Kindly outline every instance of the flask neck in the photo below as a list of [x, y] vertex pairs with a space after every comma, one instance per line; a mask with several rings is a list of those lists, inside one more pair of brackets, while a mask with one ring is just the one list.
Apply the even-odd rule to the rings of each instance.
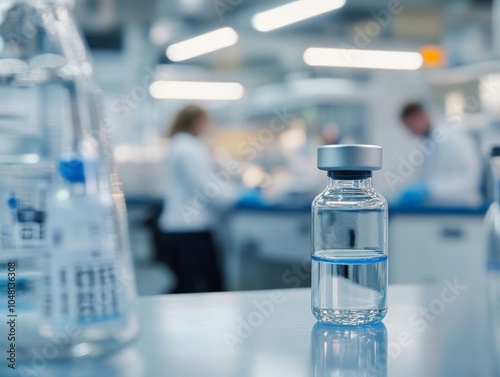
[[373, 188], [372, 177], [372, 171], [328, 171], [328, 182], [327, 187], [330, 188], [341, 189], [345, 188], [354, 189], [361, 189], [361, 190]]

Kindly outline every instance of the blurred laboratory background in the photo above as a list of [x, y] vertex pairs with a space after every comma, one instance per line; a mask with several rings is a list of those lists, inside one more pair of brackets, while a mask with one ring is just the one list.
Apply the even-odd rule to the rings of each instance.
[[492, 150], [500, 139], [500, 2], [491, 0], [360, 1], [356, 0], [318, 1], [317, 9], [290, 10], [288, 0], [251, 1], [247, 0], [78, 0], [72, 10], [92, 54], [96, 77], [104, 98], [105, 128], [110, 136], [115, 161], [125, 195], [131, 244], [139, 295], [185, 292], [305, 287], [310, 285], [310, 210], [312, 199], [326, 187], [326, 174], [316, 169], [316, 148], [325, 144], [376, 144], [384, 147], [384, 169], [374, 174], [374, 186], [389, 202], [390, 283], [428, 283], [454, 278], [475, 282], [485, 274], [486, 252], [485, 212], [493, 198], [492, 181], [488, 168]]

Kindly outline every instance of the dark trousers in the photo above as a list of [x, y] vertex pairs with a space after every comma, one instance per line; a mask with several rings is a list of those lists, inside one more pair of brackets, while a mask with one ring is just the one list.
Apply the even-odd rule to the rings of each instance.
[[178, 282], [177, 289], [172, 293], [218, 292], [223, 290], [223, 286], [221, 272], [219, 265], [219, 255], [212, 234], [208, 231], [204, 232], [168, 233], [161, 233], [162, 241], [162, 255], [161, 259], [166, 262], [177, 276]]

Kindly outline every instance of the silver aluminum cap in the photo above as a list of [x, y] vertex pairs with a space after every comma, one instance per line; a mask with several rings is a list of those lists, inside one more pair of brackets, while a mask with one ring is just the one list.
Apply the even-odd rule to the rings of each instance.
[[352, 145], [327, 145], [319, 147], [317, 151], [317, 163], [318, 169], [328, 171], [369, 171], [380, 170], [382, 167], [382, 147], [373, 145], [350, 144]]

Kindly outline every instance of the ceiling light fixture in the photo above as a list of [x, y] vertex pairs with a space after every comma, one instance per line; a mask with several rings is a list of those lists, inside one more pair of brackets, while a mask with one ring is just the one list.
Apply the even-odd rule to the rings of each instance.
[[236, 31], [230, 27], [226, 27], [177, 43], [172, 45], [167, 48], [166, 53], [167, 56], [171, 61], [178, 62], [186, 60], [228, 47], [237, 43], [239, 37]]
[[183, 81], [156, 81], [151, 84], [150, 89], [150, 93], [153, 98], [160, 99], [172, 99], [195, 100], [238, 100], [242, 98], [244, 94], [244, 88], [240, 83], [232, 82], [205, 82]]
[[262, 32], [266, 32], [280, 28], [284, 26], [298, 22], [328, 12], [338, 9], [344, 6], [347, 0], [298, 0], [257, 14], [252, 17], [252, 24], [255, 29]]
[[308, 48], [304, 54], [304, 61], [311, 66], [340, 67], [356, 68], [377, 69], [410, 70], [417, 70], [422, 67], [423, 61], [422, 55], [416, 52], [382, 51], [354, 49], [320, 48]]

